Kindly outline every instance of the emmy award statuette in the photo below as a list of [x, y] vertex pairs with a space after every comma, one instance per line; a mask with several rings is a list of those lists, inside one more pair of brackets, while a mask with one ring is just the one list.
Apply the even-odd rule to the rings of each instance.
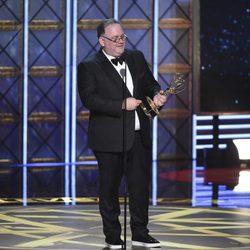
[[[178, 73], [176, 73], [170, 83], [169, 87], [164, 91], [160, 94], [167, 96], [169, 94], [177, 94], [184, 90], [185, 86], [184, 87], [184, 83], [186, 79], [186, 74]], [[140, 106], [148, 118], [152, 119], [159, 114], [159, 110], [155, 105], [153, 101], [150, 97], [146, 96], [146, 100], [143, 102], [142, 102]]]

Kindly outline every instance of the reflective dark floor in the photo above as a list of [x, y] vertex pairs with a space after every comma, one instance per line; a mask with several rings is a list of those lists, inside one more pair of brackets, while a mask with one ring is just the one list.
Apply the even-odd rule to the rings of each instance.
[[[72, 250], [76, 249], [89, 250], [96, 249], [101, 250], [105, 249], [104, 242], [104, 237], [102, 233], [102, 224], [97, 205], [78, 205], [74, 206], [56, 205], [34, 205], [26, 207], [18, 206], [0, 206], [0, 249], [47, 249], [65, 249]], [[150, 206], [150, 220], [149, 227], [152, 236], [160, 240], [163, 249], [208, 249], [212, 250], [223, 249], [250, 249], [250, 208], [235, 208], [193, 207], [164, 205]], [[142, 248], [131, 248], [130, 233], [129, 225], [127, 231], [127, 249], [144, 249]], [[122, 213], [121, 218], [122, 224], [124, 219]], [[129, 216], [127, 220], [129, 223]]]
[[[194, 183], [192, 205], [195, 206], [209, 207], [213, 206], [227, 208], [231, 208], [246, 207], [250, 208], [250, 171], [241, 171], [238, 175], [234, 175], [237, 180], [235, 186], [231, 188], [224, 184], [222, 184], [215, 186], [213, 182], [206, 182], [205, 180], [206, 170], [202, 167], [197, 167], [196, 176]], [[215, 182], [222, 178], [229, 179], [228, 173], [223, 170], [223, 172], [219, 174], [214, 174]], [[216, 171], [213, 172], [216, 173]]]
[[[199, 250], [238, 249], [250, 249], [250, 191], [248, 190], [250, 181], [239, 179], [238, 184], [233, 189], [229, 189], [224, 185], [218, 185], [215, 190], [213, 183], [205, 181], [206, 173], [202, 167], [197, 167], [197, 171], [191, 183], [189, 169], [172, 172], [171, 168], [163, 166], [159, 175], [159, 182], [163, 183], [162, 190], [174, 194], [172, 198], [166, 199], [158, 199], [158, 206], [150, 206], [150, 220], [149, 224], [150, 234], [161, 242], [161, 249], [184, 249]], [[102, 231], [102, 224], [96, 198], [85, 198], [76, 200], [78, 205], [65, 205], [64, 198], [38, 198], [28, 199], [28, 207], [23, 207], [21, 199], [7, 199], [0, 198], [0, 250], [7, 249], [15, 250], [30, 249], [48, 250], [52, 249], [83, 250], [105, 250], [104, 237]], [[131, 235], [129, 225], [129, 213], [127, 213], [127, 220], [126, 250], [146, 249], [141, 247], [131, 248]], [[192, 198], [176, 198], [176, 195], [185, 192], [185, 188], [192, 186]], [[122, 212], [120, 220], [124, 226], [123, 205], [121, 205]], [[214, 175], [221, 179], [222, 175]]]

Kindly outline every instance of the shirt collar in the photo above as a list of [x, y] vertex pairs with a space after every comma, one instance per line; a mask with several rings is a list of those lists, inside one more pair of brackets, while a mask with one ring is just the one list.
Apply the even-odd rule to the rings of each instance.
[[115, 57], [107, 54], [104, 50], [103, 48], [102, 51], [106, 57], [107, 57], [110, 62], [112, 58], [113, 60]]

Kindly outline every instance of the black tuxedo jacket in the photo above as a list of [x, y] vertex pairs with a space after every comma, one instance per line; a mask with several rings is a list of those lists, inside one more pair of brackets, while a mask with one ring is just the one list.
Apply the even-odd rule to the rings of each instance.
[[[78, 65], [78, 70], [77, 74], [78, 80], [78, 89], [81, 100], [85, 107], [90, 110], [90, 114], [88, 136], [89, 147], [96, 151], [111, 152], [122, 152], [125, 146], [128, 151], [132, 146], [134, 140], [135, 120], [135, 111], [122, 111], [122, 101], [127, 97], [131, 96], [124, 82], [112, 64], [103, 53], [101, 48], [96, 54], [85, 60]], [[154, 78], [150, 70], [142, 53], [136, 50], [125, 50], [124, 54], [128, 66], [132, 76], [134, 87], [133, 96], [138, 99], [143, 100], [147, 96], [152, 97], [160, 91], [160, 86]], [[140, 122], [141, 132], [143, 142], [146, 147], [151, 147], [151, 121], [143, 112], [139, 106], [137, 110]]]

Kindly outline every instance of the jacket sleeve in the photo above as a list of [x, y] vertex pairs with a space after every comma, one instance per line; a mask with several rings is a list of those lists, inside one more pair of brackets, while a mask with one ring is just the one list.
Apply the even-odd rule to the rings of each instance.
[[97, 67], [94, 62], [83, 62], [78, 65], [77, 74], [77, 78], [78, 90], [80, 98], [84, 106], [91, 111], [102, 114], [118, 117], [122, 116], [122, 100], [115, 97], [110, 98], [100, 91], [100, 88], [98, 84], [100, 84], [100, 79], [98, 79]]

